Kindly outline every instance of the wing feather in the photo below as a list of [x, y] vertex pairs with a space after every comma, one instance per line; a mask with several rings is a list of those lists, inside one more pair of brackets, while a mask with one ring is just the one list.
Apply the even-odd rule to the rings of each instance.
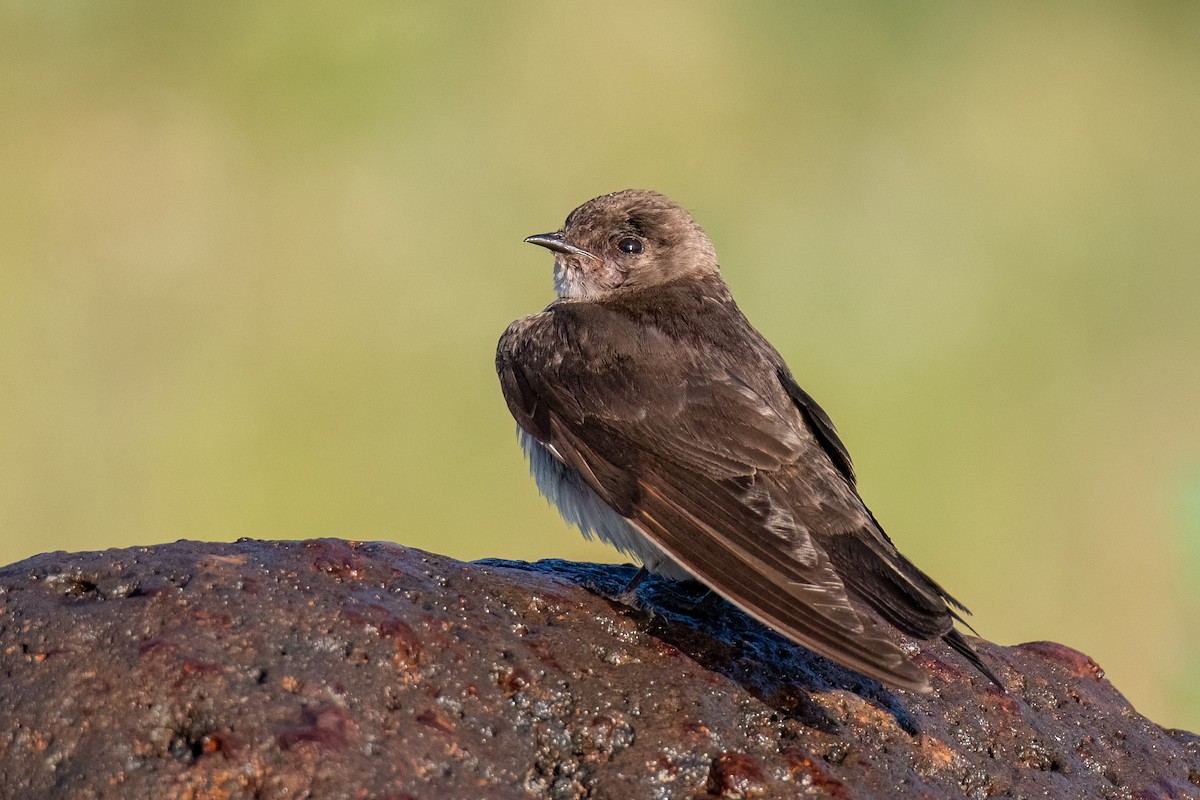
[[[794, 530], [790, 539], [766, 532], [761, 511], [744, 502], [744, 481], [714, 479], [671, 463], [665, 463], [610, 431], [589, 441], [587, 426], [576, 426], [558, 418], [551, 418], [552, 445], [568, 465], [577, 470], [594, 491], [693, 576], [751, 616], [817, 652], [885, 682], [922, 692], [929, 688], [924, 674], [853, 609], [843, 584], [828, 557], [804, 531]], [[601, 451], [611, 450], [640, 454], [636, 479]]]

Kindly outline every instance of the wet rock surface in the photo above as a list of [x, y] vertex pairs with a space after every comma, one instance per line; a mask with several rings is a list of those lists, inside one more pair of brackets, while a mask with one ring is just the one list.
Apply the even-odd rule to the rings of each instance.
[[719, 601], [702, 601], [695, 586], [654, 581], [643, 586], [639, 610], [610, 601], [632, 575], [632, 568], [562, 562], [460, 562], [391, 544], [321, 540], [301, 542], [178, 543], [154, 547], [80, 554], [50, 553], [0, 569], [0, 797], [133, 798], [742, 798], [765, 797], [900, 798], [1014, 797], [1163, 799], [1200, 797], [1200, 737], [1162, 729], [1133, 710], [1089, 657], [1058, 644], [976, 645], [1009, 687], [1002, 693], [938, 641], [910, 651], [932, 675], [933, 693], [921, 695], [889, 690], [788, 642]]

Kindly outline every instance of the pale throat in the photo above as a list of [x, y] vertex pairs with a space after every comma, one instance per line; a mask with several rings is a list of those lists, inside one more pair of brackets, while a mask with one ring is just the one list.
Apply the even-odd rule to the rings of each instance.
[[555, 291], [560, 299], [583, 299], [585, 295], [585, 283], [582, 269], [575, 265], [567, 264], [563, 259], [556, 259], [553, 272], [554, 286]]
[[583, 261], [559, 257], [555, 259], [553, 275], [555, 292], [561, 300], [598, 300], [621, 285], [626, 277], [624, 271], [606, 261], [597, 259]]

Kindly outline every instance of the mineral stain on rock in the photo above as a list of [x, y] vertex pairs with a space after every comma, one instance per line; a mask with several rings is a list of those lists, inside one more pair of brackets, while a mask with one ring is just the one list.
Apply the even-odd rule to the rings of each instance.
[[697, 603], [695, 587], [652, 580], [635, 610], [610, 601], [631, 574], [631, 568], [553, 561], [464, 563], [391, 544], [340, 541], [227, 543], [192, 542], [97, 553], [50, 553], [0, 570], [0, 797], [60, 798], [749, 798], [764, 797], [903, 798], [1020, 797], [1154, 799], [1200, 798], [1200, 737], [1163, 729], [1136, 713], [1087, 656], [1055, 643], [1034, 643], [1007, 648], [976, 642], [1009, 687], [1005, 694], [935, 642], [911, 653], [933, 677], [934, 692], [922, 696], [891, 690], [790, 643], [720, 601]]

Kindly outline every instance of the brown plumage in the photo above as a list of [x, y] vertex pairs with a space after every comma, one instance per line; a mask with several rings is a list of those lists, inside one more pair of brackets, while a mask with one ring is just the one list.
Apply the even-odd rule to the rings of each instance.
[[720, 276], [713, 244], [686, 211], [658, 193], [632, 189], [594, 199], [572, 212], [561, 231], [527, 238], [555, 252], [555, 286], [560, 298], [540, 313], [513, 322], [498, 343], [497, 368], [506, 401], [519, 426], [539, 486], [570, 522], [639, 558], [649, 570], [671, 577], [694, 577], [742, 610], [792, 639], [855, 670], [902, 688], [928, 690], [927, 676], [877, 630], [878, 623], [853, 608], [851, 594], [874, 609], [885, 622], [918, 639], [943, 638], [991, 680], [1002, 685], [953, 626], [963, 606], [898, 552], [858, 495], [850, 458], [827, 415], [797, 384], [780, 355], [745, 319]]

